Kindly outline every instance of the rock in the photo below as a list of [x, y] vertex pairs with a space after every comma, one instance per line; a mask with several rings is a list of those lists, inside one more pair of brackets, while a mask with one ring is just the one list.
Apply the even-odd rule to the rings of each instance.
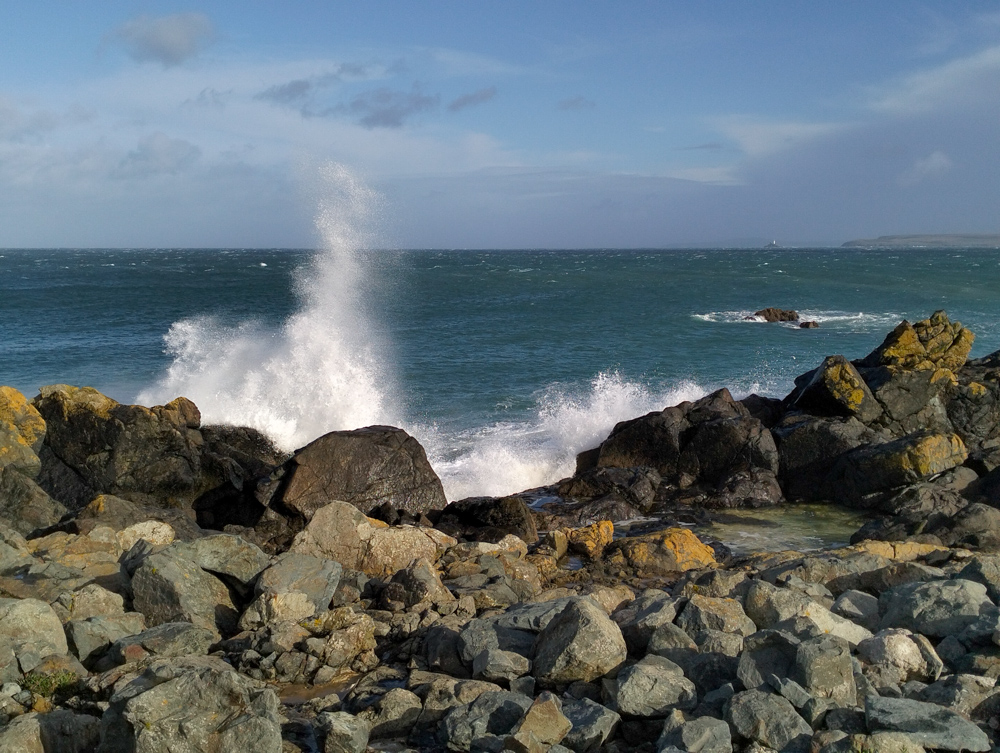
[[569, 530], [568, 543], [570, 551], [593, 559], [600, 557], [604, 550], [613, 540], [614, 526], [610, 520], [603, 520], [586, 527]]
[[662, 480], [660, 474], [653, 468], [645, 466], [631, 468], [611, 467], [597, 467], [579, 473], [572, 478], [561, 481], [556, 488], [560, 497], [580, 500], [597, 498], [612, 494], [619, 496], [629, 504], [644, 512], [648, 512], [654, 503], [656, 491]]
[[833, 613], [850, 620], [870, 630], [877, 630], [879, 618], [878, 609], [878, 598], [862, 591], [854, 590], [847, 590], [840, 594], [830, 609]]
[[793, 310], [788, 310], [772, 307], [768, 307], [755, 312], [751, 318], [758, 318], [770, 323], [783, 322], [794, 322], [799, 320], [799, 316], [797, 312]]
[[527, 660], [534, 653], [535, 637], [532, 633], [503, 624], [500, 620], [475, 618], [469, 621], [459, 632], [456, 647], [462, 660], [467, 666], [472, 667], [477, 658], [484, 652], [491, 649], [518, 654]]
[[97, 659], [117, 640], [142, 632], [145, 628], [145, 621], [143, 615], [133, 612], [125, 614], [104, 616], [95, 616], [69, 621], [66, 625], [66, 633], [70, 647], [74, 655], [84, 664]]
[[255, 586], [257, 597], [299, 593], [303, 594], [313, 608], [313, 614], [328, 609], [337, 590], [343, 571], [342, 567], [338, 562], [295, 552], [287, 552], [277, 557], [270, 566], [260, 573]]
[[883, 593], [880, 598], [881, 628], [904, 628], [923, 635], [941, 638], [958, 633], [975, 622], [986, 607], [994, 607], [982, 584], [965, 580], [952, 580], [903, 584]]
[[22, 473], [29, 478], [37, 478], [42, 465], [37, 454], [41, 448], [46, 429], [44, 420], [38, 412], [27, 400], [23, 394], [11, 387], [0, 386], [0, 468], [9, 467]]
[[914, 699], [945, 707], [975, 721], [988, 721], [990, 717], [995, 716], [1000, 700], [1000, 690], [996, 686], [996, 679], [965, 674], [947, 676], [927, 686], [918, 692]]
[[950, 370], [940, 369], [921, 371], [899, 371], [884, 367], [862, 369], [863, 376], [871, 388], [877, 401], [885, 410], [872, 424], [887, 430], [897, 438], [920, 430], [943, 434], [953, 433], [955, 429], [949, 418], [946, 403], [956, 377]]
[[37, 530], [52, 526], [59, 522], [68, 512], [66, 507], [51, 497], [36, 483], [13, 464], [0, 467], [0, 518], [13, 528], [24, 535], [28, 535]]
[[127, 550], [140, 538], [151, 535], [158, 539], [154, 543], [167, 543], [167, 532], [158, 526], [149, 526], [151, 520], [168, 525], [176, 539], [187, 540], [199, 538], [204, 533], [184, 510], [158, 508], [146, 506], [109, 494], [101, 494], [92, 498], [76, 515], [73, 521], [68, 526], [70, 530], [80, 534], [88, 534], [96, 527], [107, 526], [121, 534], [119, 540], [122, 548]]
[[936, 705], [908, 699], [870, 696], [865, 701], [865, 714], [869, 732], [888, 731], [905, 733], [910, 740], [922, 746], [944, 750], [989, 751], [992, 747], [986, 734], [975, 725], [954, 712]]
[[795, 379], [796, 388], [788, 398], [789, 406], [815, 415], [855, 417], [865, 424], [871, 423], [882, 414], [883, 408], [855, 367], [843, 356], [828, 356], [818, 368]]
[[154, 661], [140, 676], [116, 689], [101, 721], [101, 742], [96, 753], [158, 753], [165, 750], [203, 750], [240, 751], [244, 753], [281, 753], [283, 749], [277, 695], [262, 683], [243, 677], [222, 661], [210, 656]]
[[622, 538], [612, 542], [604, 551], [604, 560], [613, 566], [626, 566], [652, 574], [662, 575], [710, 566], [716, 563], [712, 548], [702, 543], [694, 533], [684, 528], [669, 528], [664, 530], [640, 536]]
[[798, 324], [801, 329], [813, 329], [819, 327], [819, 323], [813, 319], [808, 321], [803, 321]]
[[572, 600], [537, 636], [532, 674], [543, 687], [561, 686], [577, 681], [589, 682], [617, 668], [626, 659], [627, 649], [620, 628], [590, 599], [581, 598]]
[[491, 647], [483, 650], [475, 658], [472, 664], [472, 674], [474, 679], [498, 683], [511, 681], [528, 674], [531, 668], [531, 662], [520, 654]]
[[406, 567], [415, 560], [422, 558], [435, 562], [448, 547], [458, 542], [435, 529], [409, 526], [390, 527], [366, 517], [350, 504], [334, 501], [314, 512], [308, 525], [293, 541], [291, 551], [334, 560], [346, 567], [376, 576], [390, 575]]
[[992, 506], [976, 502], [969, 504], [958, 512], [940, 528], [936, 529], [935, 533], [942, 542], [954, 546], [972, 546], [995, 551], [1000, 550], [1000, 511]]
[[644, 717], [663, 717], [673, 709], [692, 710], [698, 701], [694, 683], [685, 677], [681, 667], [662, 656], [648, 655], [635, 664], [625, 668], [618, 673], [615, 683], [614, 699], [614, 709], [624, 715]]
[[830, 475], [839, 457], [852, 450], [878, 441], [877, 434], [855, 417], [817, 417], [799, 414], [794, 414], [786, 416], [772, 431], [778, 441], [782, 483], [786, 495], [793, 500], [817, 500], [829, 497], [837, 493], [830, 486]]
[[831, 473], [833, 482], [842, 484], [844, 497], [857, 505], [868, 495], [910, 485], [960, 465], [966, 460], [968, 453], [962, 440], [955, 434], [937, 434], [918, 432], [896, 440], [881, 444], [864, 446], [842, 455]]
[[726, 716], [726, 720], [741, 738], [761, 744], [777, 751], [807, 751], [813, 732], [811, 726], [797, 713], [791, 703], [783, 698], [757, 690], [749, 690], [736, 694], [730, 702]]
[[558, 697], [546, 690], [535, 700], [513, 730], [509, 743], [522, 746], [527, 750], [532, 750], [534, 746], [540, 745], [549, 749], [563, 740], [573, 727], [572, 723], [562, 712], [562, 705]]
[[947, 369], [953, 372], [958, 371], [965, 363], [976, 336], [958, 322], [951, 323], [944, 311], [937, 311], [929, 318], [912, 325], [904, 320], [889, 334], [880, 346], [860, 362], [865, 367], [884, 366], [896, 370], [924, 370]]
[[691, 753], [732, 753], [733, 749], [729, 727], [724, 721], [710, 717], [701, 717], [672, 726], [669, 717], [657, 744], [657, 750], [662, 751], [670, 746]]
[[847, 619], [838, 616], [804, 594], [788, 589], [781, 589], [762, 581], [755, 581], [748, 590], [744, 606], [747, 614], [760, 629], [769, 628], [785, 620], [797, 617], [803, 617], [814, 625], [819, 631], [840, 637], [854, 645], [871, 636], [871, 632]]
[[620, 608], [612, 614], [612, 618], [619, 626], [630, 652], [636, 655], [644, 655], [652, 637], [659, 627], [673, 622], [678, 612], [678, 600], [661, 591], [652, 590], [644, 593], [636, 599]]
[[980, 583], [987, 587], [987, 595], [996, 604], [1000, 599], [1000, 555], [977, 554], [970, 559], [968, 564], [957, 574], [956, 578]]
[[578, 700], [563, 700], [562, 713], [571, 721], [572, 728], [561, 743], [577, 753], [587, 753], [598, 750], [615, 732], [621, 720], [619, 714], [591, 700], [585, 698]]
[[215, 633], [208, 629], [184, 622], [172, 622], [158, 625], [149, 629], [123, 636], [114, 641], [109, 652], [110, 659], [116, 664], [125, 664], [149, 656], [162, 658], [205, 655], [216, 641]]
[[690, 599], [677, 619], [677, 625], [693, 636], [702, 631], [713, 630], [747, 636], [755, 632], [757, 627], [744, 611], [740, 603], [734, 599], [716, 598], [694, 595]]
[[454, 502], [445, 507], [436, 525], [447, 533], [479, 541], [496, 542], [508, 535], [513, 535], [528, 543], [533, 543], [539, 539], [534, 519], [524, 500], [517, 496], [509, 496], [500, 498], [486, 497], [473, 497]]
[[144, 614], [150, 627], [169, 622], [189, 622], [217, 633], [227, 635], [235, 632], [239, 615], [227, 589], [221, 581], [190, 562], [181, 553], [171, 549], [172, 546], [147, 558], [136, 571], [132, 579], [135, 609]]
[[172, 543], [176, 537], [174, 529], [169, 524], [155, 520], [150, 520], [131, 525], [124, 529], [117, 532], [116, 537], [119, 544], [123, 551], [127, 552], [137, 543], [141, 540], [156, 546], [166, 546]]
[[871, 664], [876, 664], [894, 668], [898, 673], [900, 683], [915, 679], [925, 679], [928, 666], [921, 648], [910, 631], [902, 629], [887, 629], [881, 631], [871, 638], [860, 642], [857, 647], [858, 656]]
[[100, 722], [96, 717], [86, 714], [78, 714], [66, 709], [56, 709], [45, 713], [31, 712], [17, 717], [0, 729], [0, 753], [90, 753], [97, 746], [100, 736]]
[[402, 603], [409, 607], [424, 601], [434, 604], [439, 604], [455, 601], [455, 597], [442, 582], [440, 577], [428, 559], [419, 559], [409, 566], [394, 574], [390, 583], [398, 587]]
[[802, 641], [797, 648], [794, 667], [791, 678], [797, 681], [815, 698], [830, 698], [839, 706], [853, 707], [857, 700], [857, 691], [854, 678], [850, 646], [845, 640], [830, 636], [816, 638]]
[[489, 735], [507, 735], [521, 719], [532, 703], [531, 699], [522, 695], [506, 691], [489, 691], [481, 694], [473, 701], [450, 711], [439, 724], [439, 737], [449, 750], [458, 751], [471, 751], [478, 740]]
[[369, 735], [371, 739], [380, 739], [391, 738], [403, 735], [410, 731], [421, 714], [422, 702], [416, 694], [403, 688], [391, 688], [372, 706], [359, 712], [359, 718], [369, 723]]
[[228, 582], [236, 585], [244, 590], [251, 586], [259, 574], [268, 567], [271, 558], [258, 547], [237, 536], [225, 534], [218, 534], [203, 537], [189, 542], [178, 543], [170, 549], [180, 557], [189, 560], [202, 569], [222, 577]]
[[758, 689], [768, 685], [768, 678], [772, 675], [785, 678], [792, 673], [795, 665], [800, 640], [787, 632], [777, 630], [763, 629], [744, 640], [744, 649], [739, 659], [737, 674], [738, 678], [747, 689]]
[[317, 717], [317, 726], [323, 735], [323, 753], [365, 753], [369, 740], [369, 727], [367, 722], [343, 711], [321, 713]]
[[[214, 480], [203, 477], [201, 466], [200, 414], [194, 404], [184, 398], [178, 398], [164, 406], [147, 407], [120, 404], [93, 389], [56, 385], [44, 388], [32, 403], [46, 422], [45, 444], [57, 459], [78, 475], [85, 486], [97, 492], [111, 493], [138, 501], [155, 501], [158, 505], [179, 507], [192, 502], [199, 494], [215, 485]], [[59, 492], [42, 481], [43, 488], [62, 502], [68, 501]]]
[[333, 500], [341, 500], [366, 513], [381, 505], [415, 514], [444, 509], [447, 503], [440, 481], [430, 465], [420, 444], [403, 430], [384, 426], [373, 426], [351, 431], [335, 431], [322, 436], [298, 451], [283, 467], [284, 475], [279, 491], [267, 503], [271, 508], [283, 507], [306, 522], [312, 519], [315, 512]]
[[53, 654], [68, 654], [68, 645], [63, 628], [56, 614], [49, 605], [36, 599], [14, 599], [0, 598], [0, 681], [17, 681], [21, 674], [29, 672], [40, 663], [41, 658]]

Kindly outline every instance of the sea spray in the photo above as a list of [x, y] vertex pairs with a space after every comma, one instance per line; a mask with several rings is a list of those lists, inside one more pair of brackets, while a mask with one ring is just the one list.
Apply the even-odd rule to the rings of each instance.
[[413, 428], [425, 443], [434, 466], [441, 477], [449, 500], [482, 495], [498, 496], [549, 484], [574, 473], [576, 454], [600, 444], [617, 422], [703, 396], [706, 392], [694, 383], [684, 382], [671, 389], [654, 390], [643, 384], [626, 380], [617, 372], [600, 374], [591, 381], [588, 389], [578, 392], [550, 386], [539, 398], [534, 417], [523, 422], [499, 422], [452, 436], [444, 436], [432, 430]]
[[373, 266], [366, 261], [374, 237], [372, 223], [379, 197], [343, 166], [330, 163], [319, 170], [324, 183], [315, 223], [323, 246], [298, 273], [296, 290], [301, 308], [277, 328], [267, 328], [254, 321], [231, 328], [211, 318], [186, 319], [172, 324], [164, 340], [174, 360], [159, 383], [139, 395], [138, 401], [151, 405], [184, 394], [200, 407], [205, 422], [253, 426], [272, 437], [280, 446], [292, 450], [329, 431], [397, 421], [399, 417], [389, 399], [395, 392], [384, 343], [364, 304], [372, 282]]

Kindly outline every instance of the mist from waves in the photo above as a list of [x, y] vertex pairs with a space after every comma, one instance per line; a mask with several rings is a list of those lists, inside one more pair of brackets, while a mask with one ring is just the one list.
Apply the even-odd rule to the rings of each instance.
[[379, 279], [377, 252], [373, 252], [379, 197], [343, 166], [328, 163], [321, 170], [324, 189], [315, 224], [324, 244], [296, 276], [297, 311], [275, 328], [251, 320], [232, 327], [207, 316], [173, 322], [164, 338], [172, 362], [162, 377], [136, 397], [144, 405], [163, 404], [181, 394], [191, 399], [201, 409], [203, 422], [251, 426], [270, 436], [283, 450], [292, 451], [328, 432], [384, 423], [404, 428], [421, 442], [442, 482], [448, 499], [512, 493], [551, 483], [573, 473], [576, 453], [600, 444], [617, 422], [703, 395], [706, 391], [691, 382], [664, 389], [626, 380], [616, 372], [601, 373], [577, 389], [553, 386], [541, 390], [535, 406], [517, 419], [446, 431], [433, 424], [409, 421], [393, 367], [390, 344], [382, 337], [379, 320], [364, 304]]
[[274, 329], [251, 320], [234, 327], [205, 316], [173, 323], [164, 339], [173, 361], [157, 384], [139, 394], [138, 401], [148, 405], [165, 402], [180, 394], [192, 399], [202, 412], [204, 422], [251, 426], [267, 434], [281, 447], [292, 451], [328, 431], [398, 421], [401, 415], [392, 401], [394, 379], [385, 343], [364, 304], [373, 280], [368, 248], [372, 248], [379, 197], [342, 165], [329, 162], [319, 170], [322, 186], [315, 224], [323, 246], [296, 275], [295, 291], [300, 303], [299, 310]]

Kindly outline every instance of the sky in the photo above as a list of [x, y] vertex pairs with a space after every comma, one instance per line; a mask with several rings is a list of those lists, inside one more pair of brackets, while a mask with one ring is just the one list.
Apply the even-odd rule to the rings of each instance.
[[772, 241], [789, 246], [826, 246], [885, 234], [1000, 233], [1000, 6], [995, 2], [722, 2], [546, 0], [303, 2], [122, 2], [118, 0], [0, 1], [0, 247], [314, 247], [319, 243], [315, 217], [330, 194], [323, 165], [340, 163], [380, 196], [374, 219], [380, 246], [408, 248], [547, 248], [740, 246]]

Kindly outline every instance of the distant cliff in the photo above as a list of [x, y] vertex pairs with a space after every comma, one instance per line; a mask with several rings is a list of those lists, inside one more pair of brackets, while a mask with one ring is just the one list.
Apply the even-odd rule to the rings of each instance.
[[1000, 234], [979, 235], [971, 234], [944, 234], [942, 235], [894, 235], [880, 236], [874, 239], [862, 239], [854, 240], [844, 243], [842, 247], [889, 248], [1000, 248]]

